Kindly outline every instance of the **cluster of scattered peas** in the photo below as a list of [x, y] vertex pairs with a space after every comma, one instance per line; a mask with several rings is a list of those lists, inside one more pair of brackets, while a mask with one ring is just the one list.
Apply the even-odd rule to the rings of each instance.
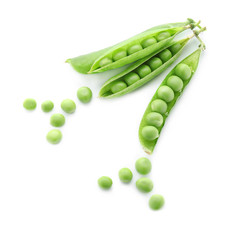
[[151, 112], [146, 115], [146, 121], [147, 125], [143, 127], [141, 133], [144, 139], [149, 141], [153, 141], [159, 137], [159, 129], [163, 125], [164, 119], [163, 115], [167, 115], [168, 104], [173, 101], [175, 97], [175, 93], [182, 91], [182, 90], [184, 86], [184, 81], [190, 79], [192, 73], [191, 69], [187, 64], [183, 63], [181, 63], [175, 68], [174, 73], [174, 74], [170, 76], [167, 80], [165, 85], [160, 86], [158, 90], [157, 91], [157, 98], [152, 101], [151, 104]]
[[[152, 165], [149, 159], [142, 157], [137, 160], [135, 164], [135, 168], [138, 173], [142, 175], [146, 175], [150, 173], [152, 168]], [[144, 193], [148, 193], [152, 191], [153, 189], [153, 183], [151, 179], [147, 177], [140, 177], [136, 182], [136, 187], [140, 192]], [[160, 194], [155, 194], [150, 197], [149, 202], [149, 207], [154, 210], [157, 210], [161, 208], [164, 204], [164, 199]], [[120, 181], [124, 183], [129, 183], [132, 181], [133, 175], [132, 171], [128, 168], [121, 168], [118, 173]], [[103, 176], [98, 179], [98, 185], [103, 189], [107, 190], [111, 188], [113, 183], [112, 179], [107, 176]]]
[[170, 60], [181, 48], [183, 46], [179, 43], [176, 43], [170, 47], [165, 49], [156, 55], [151, 58], [146, 62], [131, 72], [127, 74], [123, 77], [124, 78], [113, 83], [110, 89], [113, 94], [114, 94], [123, 90], [129, 86], [133, 84], [142, 79], [157, 69], [166, 62]]
[[[78, 89], [77, 94], [78, 99], [83, 103], [89, 103], [92, 97], [92, 91], [87, 87], [82, 87]], [[58, 129], [53, 129], [48, 132], [46, 139], [52, 144], [57, 144], [61, 141], [62, 137], [62, 132]], [[65, 113], [70, 114], [74, 113], [76, 109], [76, 105], [74, 101], [70, 99], [66, 99], [61, 102], [61, 108]], [[50, 124], [54, 127], [59, 128], [57, 127], [62, 127], [65, 123], [65, 119], [64, 115], [59, 113], [54, 113], [50, 118]], [[30, 111], [36, 109], [37, 105], [36, 101], [31, 98], [29, 98], [25, 100], [23, 104], [24, 108]], [[47, 113], [52, 111], [54, 107], [54, 103], [50, 100], [46, 100], [41, 104], [41, 108], [43, 112]]]
[[112, 58], [108, 57], [104, 57], [104, 58], [100, 60], [99, 65], [101, 67], [103, 67], [107, 65], [113, 63], [111, 62], [117, 61], [123, 58], [133, 54], [146, 48], [154, 44], [170, 37], [171, 37], [171, 33], [169, 32], [163, 31], [165, 32], [161, 32], [156, 36], [149, 37], [146, 39], [142, 40], [142, 42], [141, 43], [137, 43], [131, 46], [126, 47], [126, 49], [119, 49], [113, 53], [113, 54]]

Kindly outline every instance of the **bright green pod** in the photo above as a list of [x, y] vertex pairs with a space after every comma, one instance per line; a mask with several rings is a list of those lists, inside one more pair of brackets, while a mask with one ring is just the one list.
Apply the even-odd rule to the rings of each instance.
[[[148, 154], [152, 153], [158, 140], [158, 137], [154, 138], [155, 133], [156, 135], [156, 130], [152, 128], [152, 132], [150, 131], [149, 126], [149, 121], [148, 117], [150, 113], [154, 112], [159, 109], [162, 111], [163, 123], [160, 127], [156, 127], [158, 131], [159, 136], [163, 127], [167, 117], [168, 117], [170, 112], [174, 106], [176, 102], [192, 78], [197, 68], [199, 62], [201, 51], [204, 49], [201, 47], [187, 57], [173, 68], [163, 81], [157, 90], [150, 102], [144, 114], [140, 124], [139, 131], [139, 138], [140, 142], [144, 149]], [[184, 69], [189, 68], [191, 73], [190, 77], [183, 81], [183, 86], [180, 91], [173, 91], [168, 84], [172, 85], [171, 78], [176, 75], [176, 69], [179, 76], [179, 66], [183, 67]], [[174, 83], [173, 86], [179, 88], [179, 85]], [[167, 112], [165, 107], [164, 100], [167, 104]], [[147, 127], [149, 132], [143, 132]], [[159, 97], [160, 94], [160, 99]]]
[[[189, 28], [193, 29], [196, 25], [192, 19], [188, 19], [186, 22], [174, 23], [166, 24], [154, 27], [126, 40], [115, 45], [101, 50], [96, 52], [91, 53], [77, 57], [69, 59], [66, 62], [70, 63], [75, 70], [79, 72], [84, 74], [102, 72], [124, 66], [125, 65], [134, 62], [151, 54], [165, 47], [170, 44], [176, 35]], [[153, 40], [160, 37], [161, 37], [160, 42]], [[119, 52], [123, 52], [119, 56], [115, 55]], [[125, 52], [127, 54], [122, 54]]]

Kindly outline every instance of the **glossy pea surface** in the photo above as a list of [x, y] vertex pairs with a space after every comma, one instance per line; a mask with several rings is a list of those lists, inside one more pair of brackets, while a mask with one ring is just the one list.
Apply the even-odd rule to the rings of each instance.
[[54, 107], [54, 103], [52, 101], [48, 100], [44, 101], [41, 105], [41, 108], [43, 112], [48, 112], [52, 111]]
[[190, 68], [187, 64], [182, 63], [178, 65], [177, 66], [175, 69], [175, 74], [183, 80], [185, 81], [189, 79], [190, 79], [192, 72]]
[[146, 193], [151, 192], [153, 188], [153, 183], [151, 179], [144, 177], [139, 179], [136, 182], [136, 186], [139, 191]]
[[158, 210], [162, 208], [164, 204], [165, 201], [164, 200], [163, 196], [156, 194], [154, 195], [152, 195], [149, 200], [149, 207], [153, 210]]
[[52, 144], [57, 144], [61, 141], [62, 137], [62, 135], [61, 131], [57, 129], [52, 129], [54, 130], [49, 131], [46, 137], [48, 142]]
[[126, 88], [127, 86], [128, 85], [124, 82], [122, 81], [118, 81], [116, 82], [112, 85], [111, 90], [112, 93], [116, 93]]
[[140, 78], [144, 78], [146, 76], [150, 73], [151, 73], [151, 69], [148, 65], [144, 64], [140, 66], [136, 69], [136, 71], [140, 77]]
[[161, 41], [170, 37], [172, 35], [168, 32], [160, 32], [162, 33], [158, 34], [157, 38], [156, 36], [157, 41]]
[[103, 58], [100, 62], [99, 64], [101, 68], [102, 67], [103, 67], [107, 65], [112, 63], [113, 62], [112, 59], [108, 58]]
[[140, 158], [136, 161], [135, 166], [136, 169], [138, 173], [143, 174], [141, 175], [145, 175], [149, 173], [150, 173], [151, 169], [152, 169], [152, 165], [149, 159], [144, 157]]
[[158, 97], [163, 100], [167, 102], [171, 102], [174, 98], [174, 92], [170, 87], [166, 86], [161, 86], [158, 90]]
[[63, 111], [70, 114], [75, 112], [76, 108], [76, 105], [74, 101], [70, 99], [66, 99], [61, 102], [61, 107]]
[[113, 55], [113, 60], [116, 61], [117, 61], [127, 56], [127, 52], [125, 50], [121, 50], [117, 52]]
[[159, 54], [160, 59], [165, 63], [166, 62], [170, 59], [171, 59], [172, 55], [172, 53], [167, 49], [166, 49], [161, 52]]
[[124, 78], [125, 81], [128, 85], [129, 86], [133, 84], [139, 80], [140, 80], [140, 78], [138, 74], [133, 72], [131, 72], [127, 74]]
[[157, 57], [154, 57], [152, 58], [147, 62], [150, 67], [152, 70], [153, 71], [161, 66], [163, 63], [161, 59]]
[[159, 132], [157, 128], [153, 126], [147, 126], [143, 127], [142, 131], [142, 135], [146, 140], [151, 141], [159, 137]]
[[37, 104], [35, 100], [36, 99], [29, 98], [27, 99], [25, 99], [23, 103], [23, 107], [27, 110], [31, 111], [35, 109], [36, 109]]
[[151, 126], [158, 127], [162, 126], [164, 120], [162, 115], [160, 113], [156, 112], [151, 112], [146, 115], [146, 120], [147, 124]]
[[139, 51], [143, 49], [141, 45], [140, 44], [136, 44], [128, 48], [127, 53], [128, 51], [128, 55], [130, 55]]
[[171, 76], [167, 79], [167, 85], [176, 92], [180, 91], [183, 87], [183, 81], [178, 77], [173, 75]]
[[65, 123], [65, 118], [62, 114], [58, 113], [54, 114], [53, 114], [50, 119], [50, 124], [55, 127], [62, 127]]
[[113, 183], [111, 178], [106, 176], [103, 176], [99, 178], [98, 181], [98, 186], [99, 184], [100, 188], [105, 189], [106, 189], [106, 190], [111, 188]]
[[77, 92], [77, 96], [80, 101], [84, 103], [87, 103], [91, 101], [92, 96], [92, 92], [90, 88], [86, 87], [82, 87], [78, 89]]
[[128, 168], [123, 168], [119, 170], [119, 178], [121, 182], [127, 183], [131, 182], [131, 181], [133, 177], [133, 175], [130, 169]]
[[169, 49], [173, 55], [177, 53], [182, 47], [183, 46], [179, 43], [175, 43], [177, 44], [172, 45]]
[[152, 45], [156, 43], [157, 41], [154, 37], [150, 37], [152, 38], [149, 38], [145, 40], [141, 43], [142, 47], [145, 48]]
[[154, 100], [151, 104], [151, 110], [155, 112], [161, 113], [162, 114], [166, 113], [167, 109], [167, 103], [164, 101], [160, 99], [158, 99]]

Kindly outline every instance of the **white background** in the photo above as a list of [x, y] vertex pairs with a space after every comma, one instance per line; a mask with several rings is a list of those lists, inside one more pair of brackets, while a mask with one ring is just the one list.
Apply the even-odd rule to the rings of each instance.
[[[0, 41], [0, 196], [0, 240], [73, 240], [77, 239], [88, 240], [99, 239], [106, 240], [149, 239], [172, 240], [224, 239], [235, 240], [235, 168], [234, 137], [235, 133], [234, 100], [235, 83], [234, 74], [234, 9], [232, 0], [216, 1], [190, 1], [186, 0], [150, 1], [89, 1], [10, 0], [1, 2], [0, 7], [1, 36]], [[139, 193], [135, 188], [135, 182], [139, 177], [134, 168], [135, 159], [146, 155], [138, 142], [138, 126], [149, 101], [169, 69], [140, 89], [126, 96], [108, 101], [97, 98], [99, 90], [104, 82], [120, 70], [90, 76], [78, 74], [64, 61], [68, 58], [94, 51], [114, 44], [156, 25], [172, 22], [185, 21], [188, 16], [201, 21], [209, 30], [201, 35], [207, 47], [201, 58], [197, 72], [169, 117], [151, 159], [153, 167], [150, 176], [155, 185], [152, 193], [147, 195]], [[58, 146], [50, 145], [45, 139], [47, 132], [52, 128], [49, 123], [51, 113], [45, 114], [39, 109], [42, 100], [51, 99], [55, 104], [54, 112], [60, 112], [60, 101], [66, 98], [71, 98], [77, 102], [77, 111], [72, 115], [66, 117], [66, 125], [62, 128], [63, 140]], [[90, 104], [84, 106], [76, 98], [76, 90], [83, 85], [91, 87], [94, 96]], [[148, 206], [148, 198], [154, 193], [162, 194], [167, 202], [161, 211], [151, 211]], [[128, 167], [133, 170], [134, 178], [130, 185], [120, 184], [118, 177], [118, 170], [123, 167]], [[103, 175], [108, 175], [114, 180], [112, 191], [104, 192], [97, 187], [97, 179]], [[22, 106], [22, 102], [27, 96], [37, 99], [38, 107], [35, 112], [27, 112]], [[178, 62], [197, 48], [198, 43], [195, 39], [188, 46]]]

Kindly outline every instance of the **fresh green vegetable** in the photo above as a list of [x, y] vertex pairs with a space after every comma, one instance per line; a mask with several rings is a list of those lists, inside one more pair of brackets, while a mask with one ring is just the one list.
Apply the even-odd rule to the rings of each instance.
[[79, 88], [77, 92], [77, 96], [80, 101], [84, 103], [86, 103], [90, 102], [90, 101], [92, 97], [92, 92], [90, 88], [86, 87], [82, 87], [80, 88]]
[[60, 127], [64, 125], [65, 123], [65, 118], [62, 114], [58, 113], [54, 114], [53, 114], [50, 119], [50, 124], [55, 127]]
[[152, 166], [152, 165], [149, 159], [148, 159], [144, 157], [141, 158], [140, 158], [136, 161], [135, 166], [135, 167], [138, 173], [143, 174], [141, 175], [145, 175], [149, 173], [150, 173]]
[[44, 101], [41, 105], [41, 108], [43, 112], [48, 112], [52, 111], [52, 110], [54, 107], [54, 103], [51, 101], [49, 100]]
[[99, 178], [98, 181], [98, 185], [103, 189], [110, 189], [112, 185], [113, 181], [112, 183], [112, 179], [106, 176], [103, 176]]
[[50, 142], [52, 144], [57, 144], [61, 141], [62, 137], [62, 135], [61, 131], [57, 129], [52, 129], [54, 130], [49, 131], [46, 137], [49, 143]]
[[151, 192], [153, 188], [153, 184], [152, 180], [148, 179], [150, 178], [143, 177], [139, 179], [136, 182], [136, 186], [139, 191], [146, 193]]
[[149, 200], [149, 207], [153, 210], [158, 210], [162, 208], [164, 204], [164, 199], [161, 195], [155, 194], [156, 195], [152, 195]]
[[124, 168], [120, 169], [119, 173], [119, 177], [120, 181], [121, 181], [125, 183], [127, 183], [131, 182], [131, 181], [133, 177], [133, 175], [130, 169], [128, 168]]
[[37, 105], [36, 101], [34, 99], [30, 98], [26, 99], [25, 99], [23, 103], [23, 107], [27, 110], [31, 111], [35, 109]]
[[70, 114], [74, 113], [76, 109], [76, 105], [74, 101], [70, 99], [66, 99], [61, 102], [61, 107], [63, 111], [69, 114]]

